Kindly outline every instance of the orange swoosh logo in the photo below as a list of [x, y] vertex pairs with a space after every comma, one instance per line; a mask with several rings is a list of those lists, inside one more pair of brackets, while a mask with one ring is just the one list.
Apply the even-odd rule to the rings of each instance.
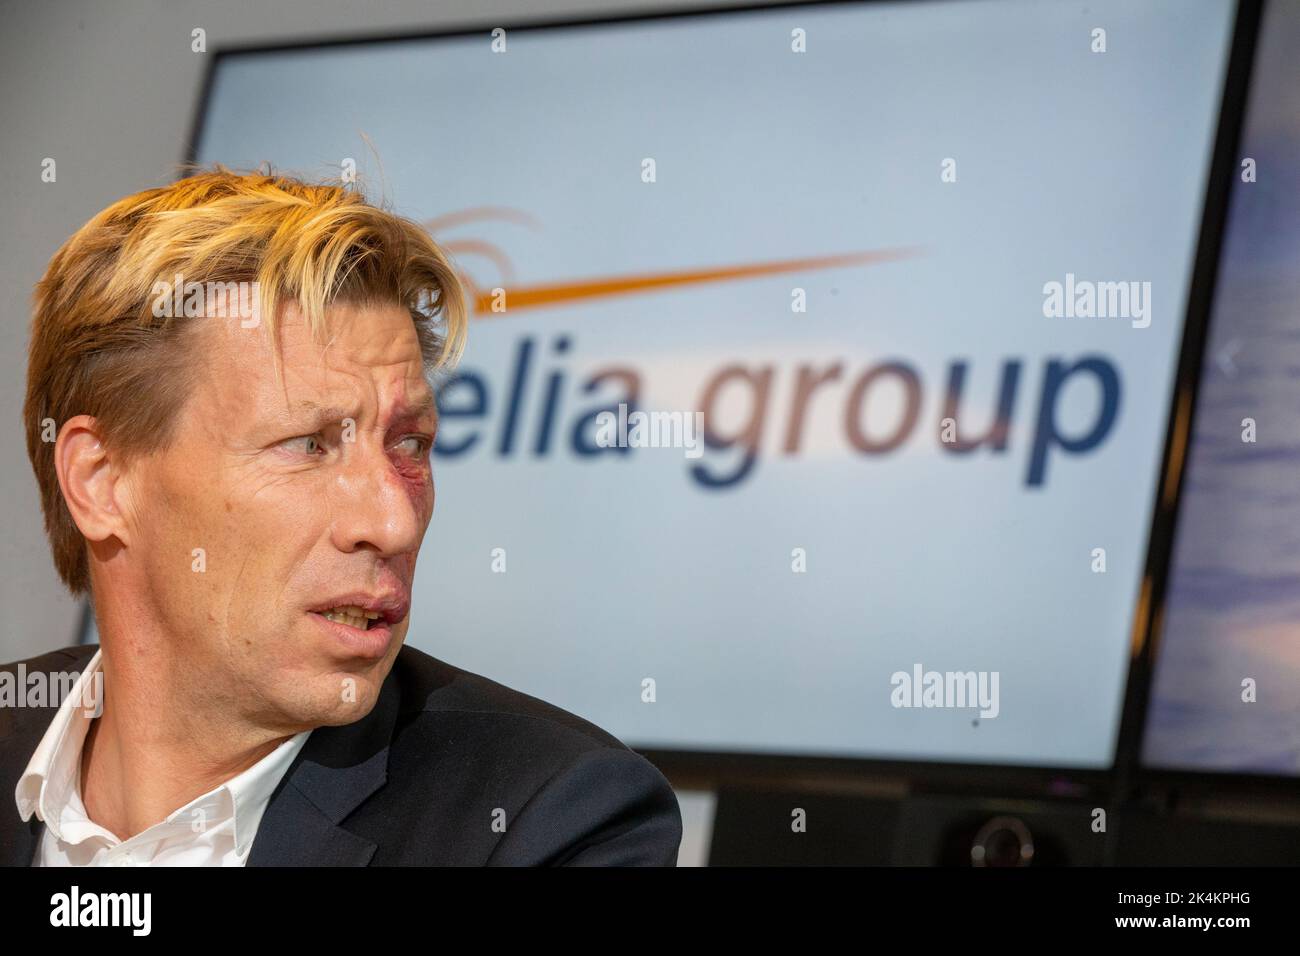
[[[469, 294], [474, 317], [500, 316], [512, 311], [703, 284], [846, 266], [875, 264], [909, 258], [922, 254], [920, 247], [898, 247], [872, 251], [689, 270], [587, 279], [552, 284], [515, 287], [510, 259], [494, 244], [469, 239], [451, 239], [440, 243], [448, 254], [487, 259], [495, 265], [504, 278], [500, 285], [506, 292], [506, 312], [495, 312], [491, 307], [496, 297], [492, 291], [483, 292], [463, 269], [456, 269]], [[459, 211], [425, 221], [422, 225], [435, 237], [449, 229], [485, 220], [494, 220], [540, 229], [540, 223], [528, 213], [508, 207], [482, 206]]]
[[495, 298], [492, 292], [480, 292], [467, 282], [473, 294], [474, 315], [487, 317], [504, 315], [521, 309], [547, 307], [558, 304], [694, 285], [853, 265], [874, 264], [909, 258], [921, 254], [918, 248], [896, 248], [867, 252], [775, 261], [763, 263], [593, 279], [507, 289], [507, 311], [494, 313], [491, 306]]

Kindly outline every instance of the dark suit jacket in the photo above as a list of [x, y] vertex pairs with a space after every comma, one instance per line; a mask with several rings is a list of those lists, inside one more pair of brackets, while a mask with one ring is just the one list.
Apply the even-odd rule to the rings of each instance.
[[[315, 728], [272, 795], [249, 855], [248, 865], [515, 865], [675, 865], [682, 831], [679, 805], [665, 777], [648, 761], [593, 724], [542, 701], [404, 645], [370, 714], [350, 726]], [[29, 866], [44, 826], [35, 816], [22, 823], [14, 798], [15, 788], [56, 710], [0, 706], [0, 865]], [[97, 646], [82, 644], [25, 661], [27, 672], [81, 672]], [[504, 809], [505, 833], [491, 825]]]

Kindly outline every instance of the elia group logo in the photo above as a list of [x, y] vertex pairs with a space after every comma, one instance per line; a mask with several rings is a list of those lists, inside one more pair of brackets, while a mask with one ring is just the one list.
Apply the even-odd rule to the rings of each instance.
[[[688, 454], [687, 475], [699, 487], [718, 490], [736, 488], [755, 473], [765, 455], [799, 456], [821, 416], [833, 416], [845, 455], [878, 461], [929, 434], [947, 456], [1006, 455], [1010, 450], [1022, 379], [1032, 377], [1026, 431], [1024, 482], [1029, 488], [1044, 485], [1052, 459], [1082, 456], [1099, 447], [1113, 430], [1120, 410], [1121, 382], [1116, 364], [1101, 354], [1045, 356], [1036, 368], [1018, 358], [1003, 359], [991, 411], [963, 399], [971, 363], [959, 357], [947, 362], [943, 394], [929, 401], [920, 365], [896, 355], [857, 369], [843, 361], [723, 362], [703, 379], [692, 407], [661, 412], [700, 418], [706, 454]], [[503, 377], [462, 365], [439, 389], [440, 428], [434, 451], [442, 459], [531, 456], [540, 459], [563, 453], [578, 461], [633, 454], [658, 444], [608, 440], [609, 423], [640, 412], [645, 375], [630, 360], [572, 372], [579, 359], [575, 334], [559, 331], [547, 346], [538, 336], [521, 335]], [[503, 277], [495, 288], [483, 289], [461, 268], [475, 319], [496, 321], [526, 310], [581, 305], [601, 299], [824, 270], [898, 267], [923, 255], [920, 247], [903, 247], [665, 272], [641, 273], [530, 285], [516, 283], [510, 259], [497, 245], [475, 240], [442, 238], [444, 232], [490, 219], [537, 227], [536, 220], [517, 210], [485, 206], [423, 223], [450, 255], [488, 260]], [[1091, 418], [1081, 426], [1073, 415], [1067, 430], [1060, 409], [1067, 389], [1076, 394], [1093, 393]], [[799, 301], [803, 290], [793, 289], [792, 306]]]

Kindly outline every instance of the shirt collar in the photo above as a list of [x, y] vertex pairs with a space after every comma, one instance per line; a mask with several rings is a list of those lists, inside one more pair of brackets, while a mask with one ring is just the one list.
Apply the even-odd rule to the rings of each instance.
[[[78, 784], [81, 752], [91, 722], [102, 712], [103, 686], [101, 651], [97, 649], [68, 694], [59, 704], [56, 713], [17, 784], [15, 796], [21, 818], [27, 822], [35, 812], [60, 839], [61, 811]], [[54, 684], [54, 674], [46, 677]]]
[[[34, 812], [60, 841], [73, 835], [62, 832], [65, 808], [82, 803], [76, 798], [79, 785], [81, 753], [91, 723], [102, 711], [103, 695], [102, 650], [97, 649], [58, 709], [14, 791], [21, 819], [28, 822]], [[234, 809], [234, 836], [237, 854], [248, 854], [272, 793], [312, 732], [308, 729], [285, 741], [259, 761], [218, 788], [229, 793]], [[191, 803], [211, 797], [209, 792]]]
[[285, 741], [258, 762], [223, 785], [233, 798], [236, 851], [242, 856], [247, 854], [273, 792], [312, 732], [308, 729]]

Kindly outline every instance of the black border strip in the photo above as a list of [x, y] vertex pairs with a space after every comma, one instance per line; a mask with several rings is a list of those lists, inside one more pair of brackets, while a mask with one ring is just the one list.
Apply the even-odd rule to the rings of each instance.
[[1142, 766], [1142, 750], [1152, 686], [1163, 629], [1177, 523], [1183, 499], [1182, 485], [1193, 444], [1199, 389], [1205, 366], [1209, 326], [1216, 308], [1216, 290], [1229, 210], [1239, 170], [1238, 162], [1247, 118], [1256, 48], [1264, 11], [1264, 0], [1240, 0], [1217, 135], [1211, 182], [1203, 216], [1177, 381], [1179, 385], [1174, 398], [1151, 533], [1151, 543], [1134, 634], [1134, 642], [1116, 763], [1117, 783], [1122, 791], [1131, 781], [1203, 789], [1207, 787], [1265, 794], [1276, 792], [1295, 796], [1296, 776], [1201, 770], [1167, 770]]
[[215, 49], [210, 55], [197, 106], [186, 138], [185, 161], [192, 164], [195, 160], [202, 136], [202, 128], [215, 82], [215, 77], [224, 60], [242, 56], [267, 54], [312, 53], [325, 49], [391, 43], [417, 42], [483, 35], [499, 27], [510, 33], [568, 28], [599, 27], [664, 20], [677, 20], [759, 12], [790, 11], [802, 8], [831, 8], [839, 6], [862, 6], [880, 2], [933, 4], [962, 2], [962, 0], [782, 0], [774, 3], [743, 3], [731, 6], [723, 5], [675, 10], [650, 9], [590, 17], [540, 17], [507, 21], [507, 16], [491, 22], [477, 21], [462, 26], [430, 31], [383, 31], [370, 34], [352, 32], [345, 36], [330, 35], [273, 42], [232, 43]]
[[[1263, 0], [1238, 0], [1223, 94], [1184, 327], [1145, 570], [1134, 622], [1134, 644], [1113, 764], [1105, 768], [1052, 767], [1035, 765], [913, 761], [819, 755], [646, 749], [641, 751], [677, 783], [710, 787], [742, 781], [788, 785], [794, 777], [873, 780], [890, 774], [939, 788], [983, 791], [993, 787], [1076, 795], [1107, 785], [1118, 770], [1122, 785], [1138, 756], [1165, 588], [1186, 448], [1199, 378], [1227, 208]], [[877, 0], [799, 0], [792, 2], [637, 12], [585, 18], [539, 18], [511, 24], [503, 20], [429, 32], [394, 32], [222, 46], [211, 54], [186, 140], [185, 162], [195, 163], [218, 71], [234, 57], [314, 51], [328, 48], [447, 39], [482, 34], [500, 26], [511, 32], [614, 25], [659, 20], [869, 4]], [[1256, 780], [1234, 774], [1191, 774], [1197, 779]], [[1294, 787], [1294, 778], [1261, 778]], [[940, 4], [958, 0], [918, 0]]]

